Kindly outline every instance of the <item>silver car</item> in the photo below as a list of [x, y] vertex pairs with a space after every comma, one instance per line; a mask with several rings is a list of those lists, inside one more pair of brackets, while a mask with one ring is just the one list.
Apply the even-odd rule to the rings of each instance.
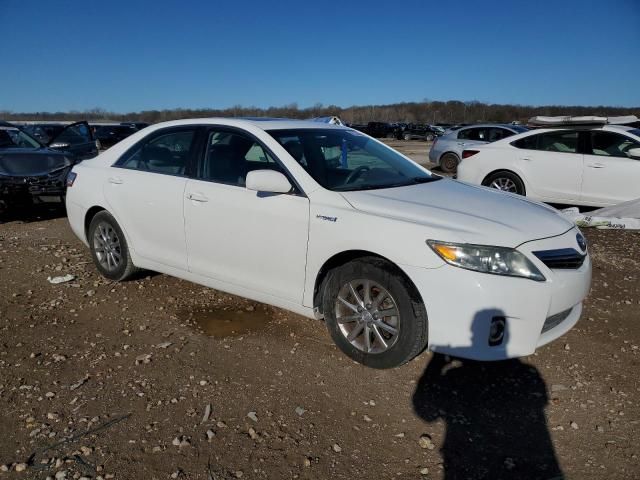
[[519, 125], [503, 124], [481, 124], [463, 127], [459, 129], [447, 132], [442, 136], [436, 138], [429, 152], [429, 158], [431, 162], [437, 164], [444, 172], [453, 173], [457, 170], [457, 166], [461, 160], [463, 150], [467, 149], [471, 146], [489, 143], [520, 133], [527, 131], [527, 128]]

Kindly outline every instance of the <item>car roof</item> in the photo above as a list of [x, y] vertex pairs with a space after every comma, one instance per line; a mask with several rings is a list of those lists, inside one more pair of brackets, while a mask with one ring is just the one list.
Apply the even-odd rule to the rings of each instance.
[[243, 126], [253, 126], [266, 131], [271, 130], [304, 129], [321, 129], [352, 130], [348, 127], [337, 125], [320, 123], [314, 121], [276, 118], [262, 117], [236, 117], [232, 118], [226, 117], [212, 117], [208, 118], [200, 118], [176, 120], [155, 124], [152, 126], [156, 127], [160, 126], [164, 128], [174, 126], [197, 125], [221, 125], [242, 127]]
[[497, 127], [510, 128], [512, 129], [517, 128], [521, 128], [524, 126], [520, 125], [505, 124], [497, 123], [482, 123], [484, 124], [479, 124], [467, 125], [459, 128], [458, 130], [463, 130], [471, 128], [476, 128], [480, 127], [484, 128], [489, 127]]

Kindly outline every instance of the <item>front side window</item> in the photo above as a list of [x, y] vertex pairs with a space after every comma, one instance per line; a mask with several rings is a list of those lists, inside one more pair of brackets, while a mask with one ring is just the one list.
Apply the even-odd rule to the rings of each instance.
[[49, 140], [53, 139], [57, 142], [74, 145], [91, 142], [92, 139], [90, 131], [86, 124], [82, 123], [69, 126], [61, 130], [58, 136], [54, 131], [48, 133]]
[[246, 176], [249, 171], [263, 169], [271, 169], [284, 173], [279, 165], [261, 144], [249, 136], [235, 131], [213, 130], [208, 133], [207, 146], [204, 159], [200, 166], [198, 178], [204, 180], [238, 186], [245, 186]]
[[494, 127], [489, 129], [489, 135], [488, 142], [494, 142], [514, 135], [514, 132], [504, 128], [498, 128]]
[[194, 147], [195, 130], [178, 130], [180, 131], [164, 132], [148, 140], [146, 139], [136, 145], [132, 151], [130, 150], [117, 165], [121, 167], [157, 173], [176, 175], [185, 175], [187, 163]]
[[431, 174], [390, 148], [354, 130], [338, 129], [294, 129], [292, 130], [273, 130], [268, 132], [316, 181], [325, 188], [336, 191], [348, 191], [387, 188], [418, 184], [440, 179], [440, 177]]
[[628, 151], [634, 148], [639, 148], [640, 144], [628, 137], [616, 133], [604, 131], [591, 131], [591, 153], [594, 155], [629, 158]]

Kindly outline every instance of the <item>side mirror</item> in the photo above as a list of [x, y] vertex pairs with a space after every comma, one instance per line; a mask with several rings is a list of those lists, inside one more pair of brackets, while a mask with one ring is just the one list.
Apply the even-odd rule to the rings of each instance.
[[70, 144], [68, 143], [58, 142], [54, 142], [49, 145], [50, 148], [55, 149], [66, 149], [70, 147]]
[[279, 172], [265, 169], [266, 170], [256, 170], [248, 172], [246, 179], [246, 188], [252, 190], [260, 192], [277, 193], [289, 193], [293, 187], [286, 176]]
[[628, 155], [630, 158], [640, 160], [640, 148], [633, 148], [627, 151]]

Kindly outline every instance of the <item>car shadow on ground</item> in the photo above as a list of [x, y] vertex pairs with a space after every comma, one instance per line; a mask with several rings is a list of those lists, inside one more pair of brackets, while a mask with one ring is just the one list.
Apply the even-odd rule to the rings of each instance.
[[[547, 480], [564, 478], [557, 459], [547, 426], [545, 411], [548, 400], [546, 385], [536, 368], [517, 359], [494, 362], [483, 362], [460, 359], [435, 353], [419, 381], [413, 396], [414, 410], [420, 418], [429, 423], [441, 420], [445, 423], [445, 437], [440, 448], [446, 480], [471, 479], [542, 479]], [[493, 315], [496, 311], [484, 311], [477, 314], [473, 321], [472, 346], [481, 341], [487, 346], [487, 313]], [[455, 351], [463, 356], [467, 346]]]
[[60, 201], [55, 203], [42, 203], [28, 204], [16, 206], [12, 206], [9, 208], [0, 205], [0, 223], [18, 222], [29, 223], [49, 220], [66, 217], [66, 212], [65, 205]]

